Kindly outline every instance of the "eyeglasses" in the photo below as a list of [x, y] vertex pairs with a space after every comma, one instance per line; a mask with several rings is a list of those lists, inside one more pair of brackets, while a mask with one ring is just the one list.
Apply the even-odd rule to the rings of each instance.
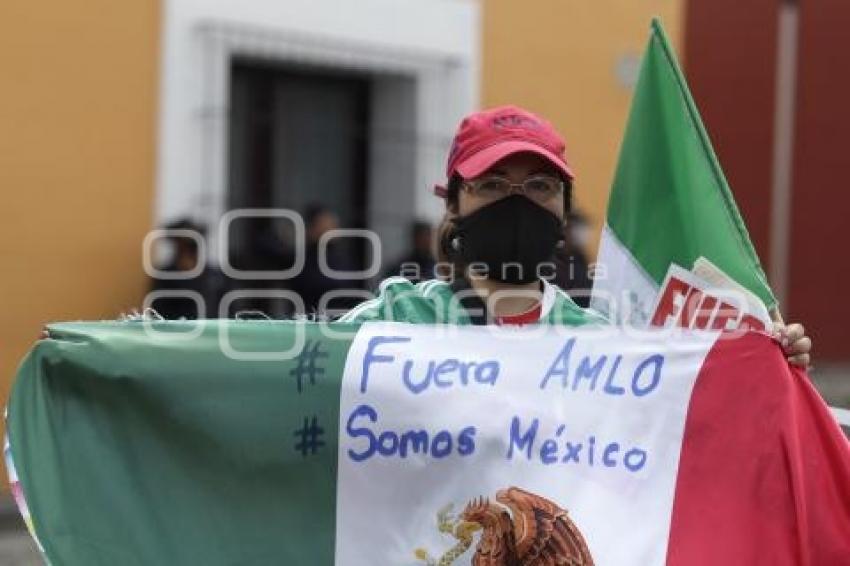
[[564, 193], [565, 188], [563, 180], [557, 177], [549, 175], [535, 175], [527, 178], [520, 184], [512, 183], [510, 179], [500, 176], [494, 175], [463, 182], [462, 188], [474, 196], [482, 199], [495, 201], [508, 196], [516, 191], [539, 203], [546, 203]]

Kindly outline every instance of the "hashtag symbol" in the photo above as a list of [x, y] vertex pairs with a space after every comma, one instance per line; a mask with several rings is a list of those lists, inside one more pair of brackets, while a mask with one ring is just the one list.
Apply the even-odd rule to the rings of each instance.
[[294, 435], [298, 438], [295, 449], [305, 457], [309, 454], [315, 455], [319, 449], [325, 445], [324, 441], [321, 438], [325, 431], [318, 424], [316, 415], [310, 419], [304, 417], [303, 426], [295, 431]]
[[317, 341], [312, 343], [308, 341], [306, 345], [297, 358], [297, 366], [289, 371], [290, 375], [295, 377], [298, 393], [302, 393], [305, 377], [308, 379], [311, 385], [315, 385], [317, 376], [324, 375], [324, 369], [317, 366], [317, 359], [328, 358], [328, 353], [320, 351], [321, 342]]

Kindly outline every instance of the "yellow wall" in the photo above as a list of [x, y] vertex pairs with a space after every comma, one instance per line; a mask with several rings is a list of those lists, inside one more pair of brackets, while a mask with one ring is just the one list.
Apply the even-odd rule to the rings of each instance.
[[113, 318], [125, 309], [140, 304], [146, 284], [140, 261], [141, 242], [152, 221], [160, 7], [159, 0], [87, 0], [83, 2], [36, 2], [29, 0], [3, 0], [0, 4], [0, 190], [2, 194], [0, 302], [0, 397], [6, 399], [17, 364], [46, 322], [56, 320]]
[[568, 157], [576, 174], [575, 204], [590, 215], [597, 231], [590, 254], [595, 257], [599, 230], [604, 219], [607, 199], [632, 93], [618, 81], [615, 69], [619, 58], [628, 54], [641, 55], [648, 40], [650, 19], [659, 16], [675, 48], [681, 45], [684, 0], [482, 0], [483, 18], [483, 35], [482, 104], [486, 107], [504, 104], [518, 104], [548, 118], [566, 138]]

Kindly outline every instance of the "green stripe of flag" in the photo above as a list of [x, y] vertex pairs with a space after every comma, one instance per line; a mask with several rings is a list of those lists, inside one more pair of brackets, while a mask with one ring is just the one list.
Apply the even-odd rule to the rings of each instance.
[[[8, 427], [13, 456], [35, 523], [35, 531], [54, 564], [159, 564], [165, 555], [175, 564], [333, 564], [340, 385], [346, 356], [357, 325], [330, 326], [343, 334], [333, 340], [322, 336], [321, 325], [261, 321], [234, 323], [206, 321], [202, 335], [189, 342], [179, 340], [175, 333], [192, 329], [192, 323], [170, 322], [153, 324], [162, 338], [151, 338], [140, 322], [54, 325], [49, 328], [53, 339], [41, 341], [22, 364], [9, 404]], [[305, 354], [287, 361], [239, 361], [225, 355], [218, 342], [224, 325], [228, 325], [230, 344], [237, 351], [281, 352], [291, 347], [299, 330], [303, 333]]]

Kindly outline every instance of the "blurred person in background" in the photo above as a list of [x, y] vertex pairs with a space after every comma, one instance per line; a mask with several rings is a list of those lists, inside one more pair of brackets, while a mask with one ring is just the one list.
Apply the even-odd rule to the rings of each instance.
[[416, 221], [412, 224], [410, 233], [411, 241], [411, 248], [404, 257], [395, 262], [391, 268], [386, 271], [385, 277], [402, 276], [415, 283], [435, 277], [434, 267], [436, 263], [432, 249], [434, 235], [432, 225], [425, 221]]
[[[342, 278], [332, 277], [322, 271], [320, 264], [320, 239], [327, 233], [340, 227], [337, 214], [327, 206], [313, 203], [306, 209], [304, 217], [306, 236], [305, 262], [302, 270], [292, 281], [292, 289], [302, 297], [306, 314], [313, 314], [317, 312], [323, 296], [328, 292], [342, 290], [354, 286], [351, 281]], [[346, 242], [336, 239], [330, 241], [324, 248], [328, 268], [339, 271], [349, 271], [355, 269], [354, 262], [345, 246]], [[334, 306], [339, 306], [339, 302], [334, 302]]]
[[[286, 270], [294, 264], [294, 251], [291, 237], [285, 233], [269, 218], [253, 218], [243, 226], [244, 238], [250, 244], [238, 246], [231, 245], [230, 254], [231, 265], [241, 270], [265, 272]], [[228, 282], [230, 290], [240, 291], [245, 296], [239, 296], [229, 303], [226, 316], [244, 318], [283, 318], [291, 316], [295, 310], [289, 301], [263, 295], [264, 293], [290, 289], [290, 282], [277, 279], [230, 278]]]
[[[197, 276], [185, 279], [153, 278], [151, 284], [151, 291], [162, 292], [163, 296], [156, 298], [150, 306], [165, 319], [187, 319], [208, 318], [217, 316], [217, 308], [225, 287], [223, 275], [216, 269], [211, 267], [205, 262], [204, 267]], [[193, 271], [202, 260], [199, 255], [199, 246], [195, 238], [173, 234], [168, 234], [165, 239], [170, 249], [168, 261], [158, 270], [164, 272], [184, 272]], [[171, 231], [181, 230], [194, 232], [203, 240], [207, 234], [204, 227], [187, 218], [182, 218], [168, 224], [164, 228]], [[200, 302], [179, 293], [187, 291], [197, 294]]]

